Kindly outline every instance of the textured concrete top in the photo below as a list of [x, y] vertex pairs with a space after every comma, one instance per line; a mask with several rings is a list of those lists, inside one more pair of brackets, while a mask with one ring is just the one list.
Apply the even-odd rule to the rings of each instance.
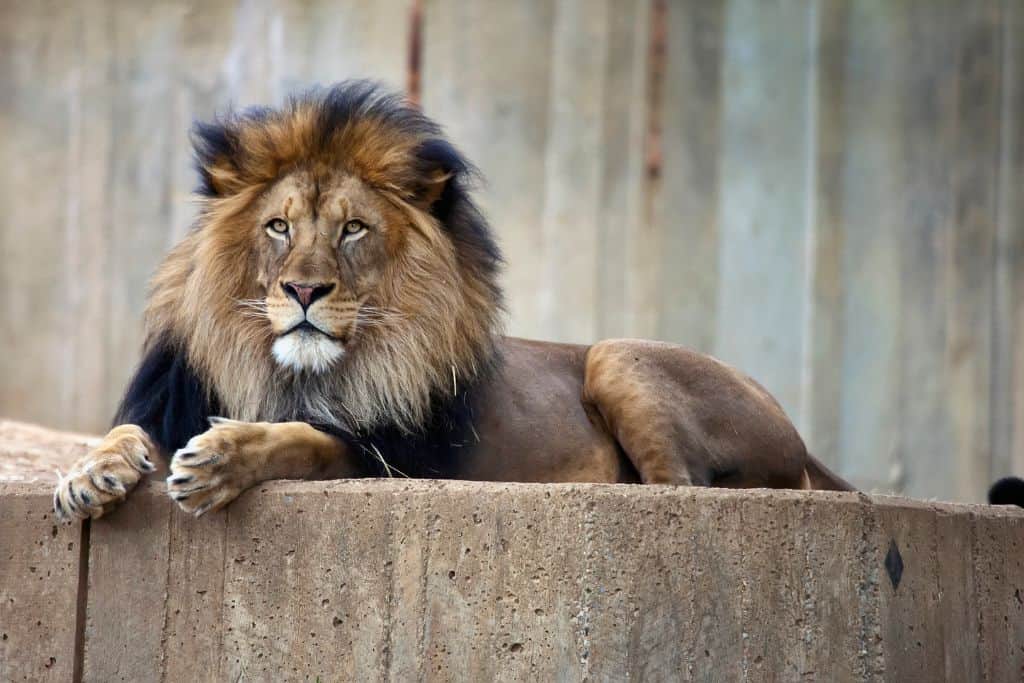
[[542, 485], [392, 480], [271, 483], [248, 492], [226, 510], [197, 520], [180, 512], [153, 483], [112, 514], [86, 528], [54, 526], [48, 484], [0, 483], [0, 680], [70, 680], [77, 667], [85, 680], [516, 680], [620, 680], [631, 677], [719, 680], [1019, 680], [1024, 667], [1024, 511], [851, 494], [719, 490], [619, 485]]
[[11, 481], [30, 482], [35, 481], [56, 483], [58, 470], [67, 471], [75, 460], [85, 454], [100, 441], [99, 437], [52, 430], [34, 425], [0, 419], [0, 481]]

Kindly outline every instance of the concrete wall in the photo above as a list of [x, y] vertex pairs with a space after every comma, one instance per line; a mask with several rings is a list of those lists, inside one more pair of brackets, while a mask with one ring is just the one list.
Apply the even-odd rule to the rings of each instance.
[[105, 430], [138, 356], [146, 280], [194, 218], [188, 126], [230, 105], [270, 104], [311, 83], [372, 76], [402, 89], [418, 63], [420, 103], [479, 165], [489, 181], [479, 193], [509, 260], [504, 278], [514, 334], [586, 342], [605, 336], [644, 336], [687, 344], [735, 363], [776, 393], [815, 453], [862, 488], [979, 502], [992, 478], [1024, 468], [1024, 6], [1019, 0], [529, 0], [202, 0], [4, 0], [0, 5], [0, 355], [0, 414], [64, 429]]
[[224, 512], [195, 520], [172, 506], [154, 483], [86, 531], [52, 524], [48, 484], [0, 483], [0, 680], [70, 680], [77, 665], [86, 681], [213, 680], [624, 680], [880, 680], [1018, 681], [1024, 662], [1024, 512], [1014, 509], [942, 504], [851, 494], [706, 490], [639, 486], [511, 485], [395, 480], [310, 483], [276, 482], [251, 490]]

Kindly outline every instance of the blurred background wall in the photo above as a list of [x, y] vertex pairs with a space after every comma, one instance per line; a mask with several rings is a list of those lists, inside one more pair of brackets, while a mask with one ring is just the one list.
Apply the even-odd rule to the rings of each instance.
[[192, 221], [189, 124], [234, 104], [274, 103], [300, 87], [356, 76], [377, 78], [410, 92], [480, 166], [489, 182], [480, 196], [505, 249], [511, 333], [578, 342], [625, 335], [676, 341], [714, 354], [754, 375], [778, 396], [814, 451], [861, 487], [960, 500], [979, 500], [993, 476], [1024, 469], [1024, 5], [1016, 0], [382, 0], [145, 2], [130, 0], [8, 0], [0, 7], [0, 414], [63, 428], [103, 431], [137, 358], [146, 280]]

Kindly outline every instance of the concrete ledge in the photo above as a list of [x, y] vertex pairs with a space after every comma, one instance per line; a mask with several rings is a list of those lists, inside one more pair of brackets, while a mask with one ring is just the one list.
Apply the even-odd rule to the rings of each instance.
[[311, 483], [274, 482], [250, 491], [224, 512], [196, 520], [178, 511], [153, 483], [108, 517], [90, 524], [87, 557], [77, 554], [78, 528], [52, 526], [48, 485], [0, 484], [1, 599], [0, 680], [67, 680], [74, 666], [76, 609], [85, 610], [77, 630], [83, 680], [460, 680], [620, 680], [627, 677], [767, 680], [1020, 680], [1024, 659], [1024, 515], [1016, 509], [937, 504], [852, 494], [714, 490], [608, 485], [514, 485], [396, 480]]
[[81, 531], [79, 526], [57, 525], [51, 513], [52, 493], [46, 490], [49, 485], [0, 483], [0, 681], [70, 681], [74, 675], [80, 566], [82, 560]]
[[57, 470], [67, 471], [76, 459], [84, 455], [100, 441], [99, 437], [52, 430], [35, 425], [0, 419], [0, 481], [39, 482], [57, 482]]

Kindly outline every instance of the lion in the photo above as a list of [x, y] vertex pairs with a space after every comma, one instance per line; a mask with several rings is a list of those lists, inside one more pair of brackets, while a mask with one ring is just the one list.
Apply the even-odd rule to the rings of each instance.
[[53, 499], [61, 519], [97, 518], [123, 500], [142, 478], [167, 464], [167, 493], [184, 510], [198, 516], [221, 508], [261, 480], [400, 476], [524, 482], [598, 482], [846, 490], [853, 488], [812, 456], [779, 403], [758, 382], [711, 356], [669, 343], [618, 338], [585, 346], [503, 337], [502, 258], [488, 224], [472, 197], [477, 171], [419, 109], [370, 81], [350, 81], [294, 97], [279, 109], [249, 109], [193, 126], [192, 138], [199, 177], [199, 217], [191, 230], [163, 261], [150, 285], [142, 359], [118, 409], [114, 428], [60, 480]]

